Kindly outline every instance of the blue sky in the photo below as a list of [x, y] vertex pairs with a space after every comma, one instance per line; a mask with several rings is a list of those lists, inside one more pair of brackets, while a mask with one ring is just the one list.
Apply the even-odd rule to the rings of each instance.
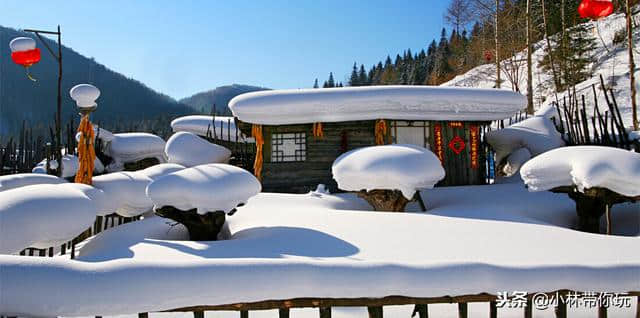
[[0, 25], [16, 28], [30, 28], [53, 29], [60, 23], [63, 34], [63, 44], [127, 76], [137, 79], [154, 89], [176, 98], [181, 98], [222, 85], [237, 83], [276, 88], [295, 88], [310, 87], [317, 76], [322, 84], [331, 70], [339, 82], [347, 79], [354, 61], [370, 66], [389, 55], [393, 57], [407, 48], [416, 51], [427, 46], [432, 39], [437, 38], [444, 24], [442, 15], [449, 1], [442, 0], [405, 1], [401, 0], [285, 1], [229, 1], [149, 0], [127, 1], [116, 0], [102, 1], [43, 1], [1, 0], [0, 5]]

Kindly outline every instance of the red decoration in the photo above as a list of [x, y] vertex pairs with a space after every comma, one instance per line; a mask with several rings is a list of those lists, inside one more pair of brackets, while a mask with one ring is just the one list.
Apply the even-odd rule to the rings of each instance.
[[470, 128], [470, 164], [472, 169], [478, 169], [478, 147], [479, 143], [478, 132], [478, 127], [474, 125], [471, 125]]
[[440, 161], [443, 162], [444, 160], [443, 140], [442, 133], [442, 129], [441, 125], [435, 123], [434, 128], [434, 134], [435, 148], [435, 152]]
[[17, 64], [25, 67], [29, 67], [39, 62], [41, 58], [41, 51], [37, 48], [32, 49], [24, 51], [20, 51], [12, 52], [11, 56], [13, 61]]
[[600, 0], [582, 0], [578, 8], [578, 12], [581, 18], [588, 18], [593, 20], [597, 20], [608, 16], [612, 14], [614, 10], [614, 6], [612, 1]]
[[458, 155], [465, 149], [465, 145], [464, 141], [461, 137], [456, 135], [449, 143], [448, 146], [456, 155]]
[[488, 50], [484, 52], [484, 57], [486, 61], [487, 62], [491, 62], [493, 59], [493, 52], [489, 50]]
[[461, 122], [449, 122], [448, 125], [449, 127], [454, 128], [463, 128], [463, 123]]

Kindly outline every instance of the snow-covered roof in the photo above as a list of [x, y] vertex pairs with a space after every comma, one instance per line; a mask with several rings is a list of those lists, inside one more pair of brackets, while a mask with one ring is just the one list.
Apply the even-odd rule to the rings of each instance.
[[16, 174], [10, 175], [0, 176], [0, 192], [9, 190], [25, 186], [39, 184], [58, 184], [67, 182], [65, 179], [55, 176], [37, 173], [22, 173], [20, 174]]
[[0, 254], [14, 254], [27, 247], [46, 248], [63, 244], [77, 236], [93, 224], [99, 207], [91, 198], [96, 190], [89, 186], [70, 183], [63, 184], [41, 184], [22, 187], [11, 190], [0, 192]]
[[332, 174], [340, 189], [350, 191], [382, 189], [387, 190], [400, 190], [407, 199], [411, 199], [417, 190], [431, 188], [439, 181], [445, 177], [445, 172], [438, 158], [430, 151], [422, 147], [411, 145], [396, 144], [396, 145], [373, 146], [356, 149], [343, 154], [335, 160], [332, 166]]
[[570, 186], [575, 185], [579, 191], [596, 187], [606, 188], [617, 193], [631, 197], [640, 196], [640, 154], [630, 151], [612, 147], [592, 146], [575, 146], [555, 149], [537, 156], [523, 165], [521, 169], [521, 176], [525, 183], [531, 191], [543, 191], [562, 186]]
[[217, 116], [195, 115], [190, 115], [177, 118], [171, 122], [171, 126], [174, 132], [189, 132], [206, 137], [209, 133], [212, 138], [235, 142], [255, 142], [255, 139], [249, 137], [245, 138], [240, 130], [236, 129], [235, 121], [233, 117], [223, 116]]
[[231, 151], [225, 147], [211, 143], [195, 134], [188, 132], [177, 132], [169, 138], [164, 149], [169, 162], [179, 164], [187, 167], [191, 167], [203, 164], [214, 163], [227, 163], [231, 155]]
[[443, 120], [488, 121], [508, 118], [526, 107], [526, 98], [518, 93], [503, 90], [420, 86], [367, 86], [363, 87], [329, 88], [323, 89], [295, 89], [252, 92], [237, 96], [229, 102], [229, 107], [235, 116], [244, 122], [268, 125], [297, 124], [320, 122], [337, 122], [361, 120], [389, 119], [406, 120]]
[[261, 191], [261, 186], [258, 180], [246, 170], [226, 164], [207, 164], [185, 169], [162, 177], [154, 181], [147, 187], [146, 194], [153, 202], [156, 208], [171, 206], [184, 211], [196, 209], [198, 214], [205, 214], [209, 212], [220, 211], [229, 212], [237, 207], [241, 203], [246, 203], [248, 199]]

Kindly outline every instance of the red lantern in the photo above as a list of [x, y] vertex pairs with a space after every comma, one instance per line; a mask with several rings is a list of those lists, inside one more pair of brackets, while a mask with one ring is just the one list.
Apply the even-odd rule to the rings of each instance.
[[600, 0], [583, 0], [580, 4], [578, 8], [578, 12], [581, 18], [588, 18], [594, 20], [598, 20], [602, 18], [606, 17], [612, 14], [614, 10], [614, 6], [612, 1]]
[[17, 64], [21, 65], [25, 67], [29, 67], [39, 62], [41, 58], [41, 54], [40, 49], [36, 48], [35, 49], [24, 51], [12, 52], [11, 56], [13, 61]]
[[484, 52], [484, 57], [486, 61], [487, 62], [491, 62], [493, 58], [493, 54], [492, 51], [488, 50]]

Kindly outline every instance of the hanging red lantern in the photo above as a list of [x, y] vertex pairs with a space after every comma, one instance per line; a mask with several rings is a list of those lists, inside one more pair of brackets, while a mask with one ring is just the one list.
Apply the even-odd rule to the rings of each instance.
[[486, 50], [484, 53], [484, 57], [486, 61], [487, 62], [491, 62], [493, 59], [493, 52], [489, 50]]
[[23, 66], [27, 72], [27, 76], [32, 80], [36, 81], [29, 73], [29, 67], [39, 62], [41, 58], [41, 52], [36, 46], [35, 40], [31, 38], [25, 37], [19, 37], [14, 39], [10, 43], [10, 48], [12, 52], [11, 56], [13, 61], [17, 64]]
[[578, 12], [581, 18], [586, 18], [594, 20], [598, 20], [608, 16], [612, 14], [614, 10], [614, 6], [612, 1], [602, 0], [582, 0], [578, 8]]

